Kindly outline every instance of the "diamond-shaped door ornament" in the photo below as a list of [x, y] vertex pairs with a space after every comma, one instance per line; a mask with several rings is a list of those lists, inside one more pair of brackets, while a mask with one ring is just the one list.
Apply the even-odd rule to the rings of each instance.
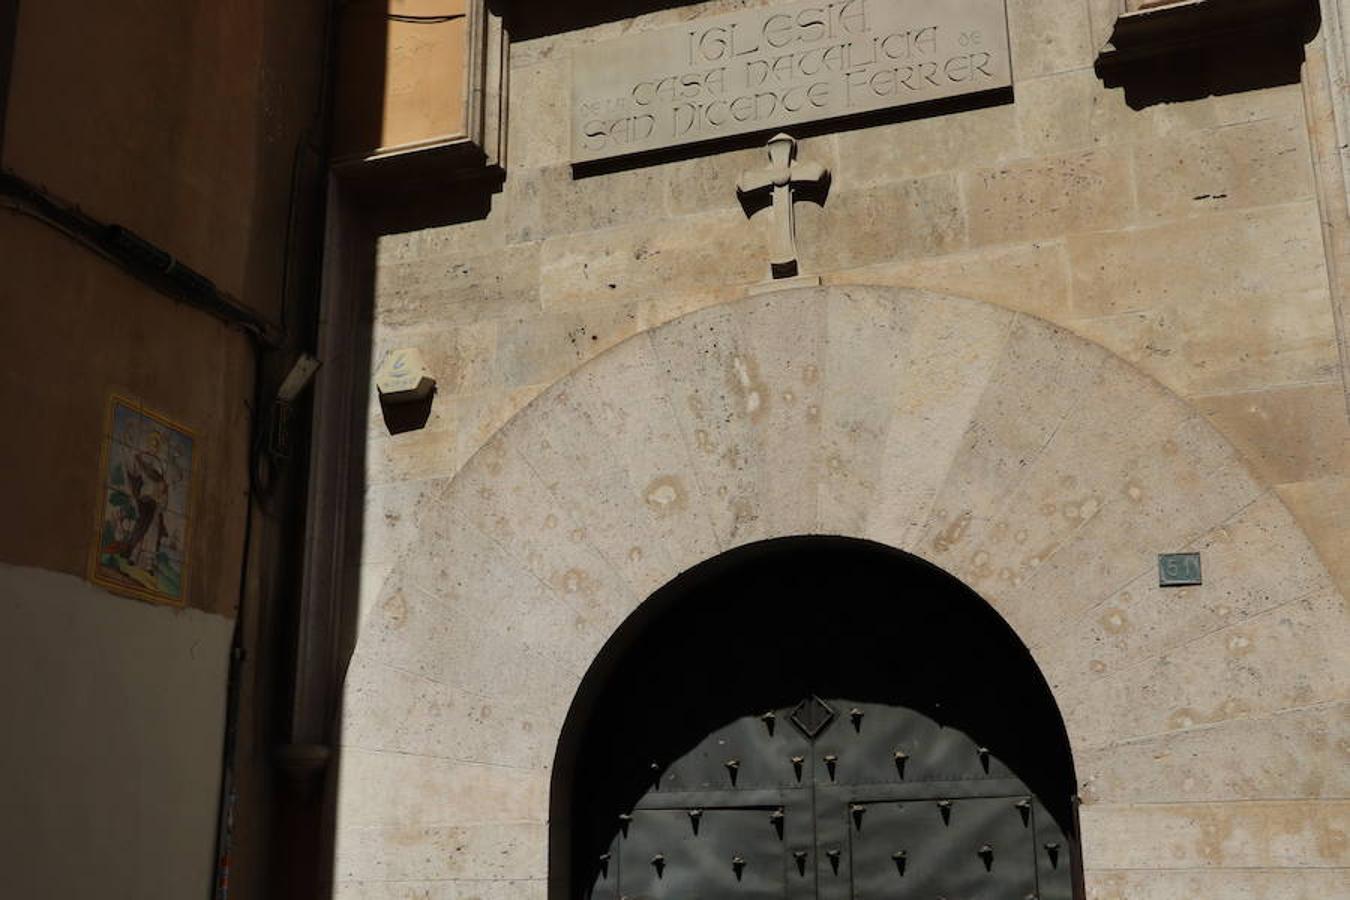
[[827, 704], [815, 695], [811, 695], [799, 703], [794, 709], [790, 717], [793, 724], [809, 738], [813, 739], [825, 729], [835, 719], [835, 711]]

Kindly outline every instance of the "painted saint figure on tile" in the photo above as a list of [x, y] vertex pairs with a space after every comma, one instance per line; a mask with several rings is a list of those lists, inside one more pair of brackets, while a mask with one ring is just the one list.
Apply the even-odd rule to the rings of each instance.
[[114, 591], [157, 602], [181, 605], [185, 600], [186, 549], [190, 527], [190, 505], [195, 445], [194, 433], [122, 397], [112, 397], [103, 457], [102, 498], [91, 580]]

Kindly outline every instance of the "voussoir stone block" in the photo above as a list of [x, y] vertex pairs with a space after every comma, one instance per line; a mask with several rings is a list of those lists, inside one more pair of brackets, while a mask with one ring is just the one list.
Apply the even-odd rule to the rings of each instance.
[[[1144, 660], [1148, 654], [1164, 650], [1280, 605], [1331, 588], [1330, 579], [1311, 548], [1301, 537], [1284, 505], [1273, 492], [1269, 492], [1181, 549], [1201, 553], [1208, 574], [1203, 585], [1180, 588], [1161, 588], [1153, 566], [1106, 599], [1082, 609], [1042, 640], [1056, 645], [1052, 666], [1045, 671], [1052, 685], [1097, 679]], [[1146, 495], [1153, 489], [1137, 484], [1138, 502], [1151, 502]], [[1268, 565], [1273, 558], [1285, 561], [1279, 569]]]
[[1272, 800], [1345, 796], [1350, 788], [1350, 768], [1344, 764], [1350, 733], [1350, 702], [1336, 702], [1254, 718], [1231, 721], [1078, 752], [1076, 760], [1083, 800], [1088, 804], [1120, 801], [1169, 803], [1232, 800]]
[[1083, 747], [1102, 746], [1127, 737], [1152, 735], [1339, 700], [1350, 696], [1350, 654], [1343, 639], [1348, 617], [1343, 599], [1333, 591], [1293, 601], [1166, 651], [1152, 659], [1103, 678], [1059, 686], [1061, 709]]

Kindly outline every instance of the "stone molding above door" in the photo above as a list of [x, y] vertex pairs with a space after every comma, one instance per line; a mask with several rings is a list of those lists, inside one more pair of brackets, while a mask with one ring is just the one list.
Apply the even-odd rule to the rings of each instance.
[[[550, 766], [577, 685], [606, 641], [647, 596], [687, 569], [730, 548], [790, 534], [832, 534], [871, 539], [930, 560], [985, 597], [1031, 649], [1062, 710], [1079, 773], [1088, 889], [1159, 891], [1196, 878], [1212, 896], [1252, 889], [1253, 870], [1273, 893], [1335, 894], [1344, 877], [1345, 768], [1336, 748], [1350, 682], [1346, 604], [1287, 510], [1197, 411], [1111, 353], [1043, 321], [987, 304], [908, 289], [856, 287], [784, 291], [697, 312], [620, 344], [547, 390], [494, 436], [447, 487], [421, 505], [419, 533], [362, 623], [346, 683], [336, 849], [337, 897], [391, 896], [396, 882], [456, 896], [457, 884], [491, 897], [543, 897], [547, 889]], [[1157, 586], [1157, 553], [1184, 550], [1205, 554], [1205, 585], [1165, 591]]]

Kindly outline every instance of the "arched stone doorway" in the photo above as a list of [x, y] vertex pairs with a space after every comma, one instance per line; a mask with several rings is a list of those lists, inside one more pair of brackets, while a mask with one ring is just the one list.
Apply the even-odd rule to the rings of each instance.
[[[550, 875], [549, 784], [563, 723], [595, 656], [646, 598], [702, 562], [749, 544], [796, 535], [836, 535], [868, 540], [927, 559], [984, 598], [1033, 656], [1065, 721], [1080, 786], [1082, 853], [1087, 888], [1107, 896], [1333, 894], [1345, 834], [1339, 731], [1350, 686], [1345, 602], [1283, 504], [1199, 413], [1118, 357], [1043, 321], [973, 301], [898, 288], [824, 288], [787, 291], [703, 310], [628, 340], [556, 383], [500, 430], [450, 483], [420, 500], [415, 538], [362, 621], [345, 683], [334, 869], [340, 896], [545, 897]], [[1179, 590], [1158, 587], [1158, 553], [1187, 550], [1204, 553], [1204, 585]]]
[[964, 900], [1069, 900], [1076, 874], [1075, 783], [1068, 739], [1050, 691], [1024, 646], [990, 606], [954, 579], [912, 556], [867, 541], [799, 536], [745, 546], [694, 568], [655, 594], [611, 638], [583, 682], [563, 730], [552, 783], [550, 895], [557, 900], [679, 897], [815, 898], [958, 897]]

